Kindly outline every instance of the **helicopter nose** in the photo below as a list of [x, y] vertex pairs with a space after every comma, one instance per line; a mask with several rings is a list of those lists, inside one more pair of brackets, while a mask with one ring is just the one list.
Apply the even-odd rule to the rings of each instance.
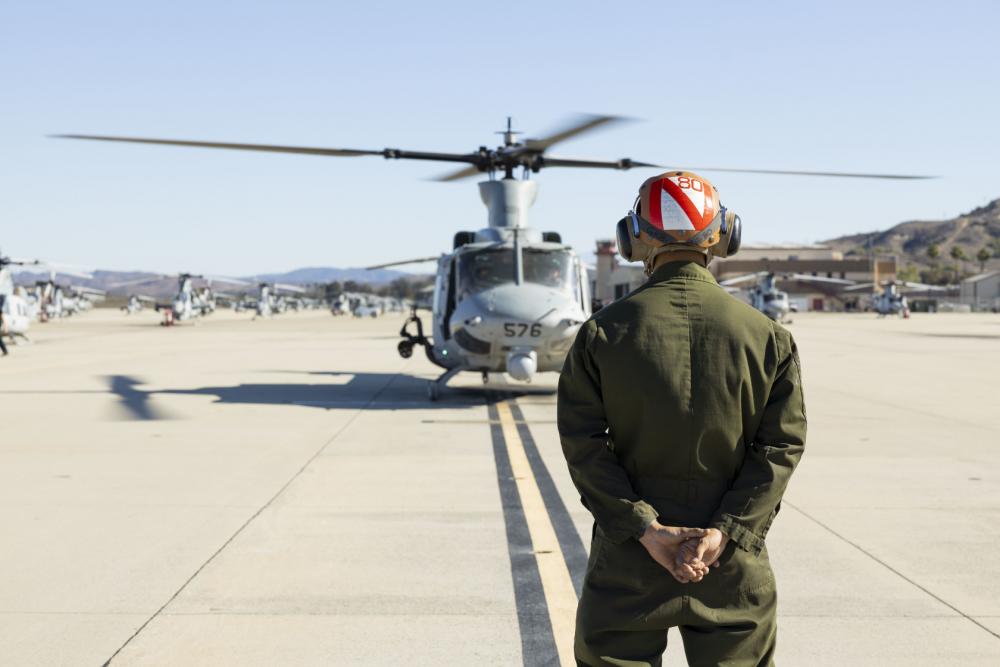
[[536, 372], [543, 359], [562, 352], [570, 344], [583, 315], [579, 305], [571, 294], [541, 285], [529, 284], [516, 285], [510, 284], [467, 295], [458, 304], [451, 321], [459, 345], [470, 353], [485, 354], [492, 350], [505, 353], [507, 365], [512, 375], [519, 374], [528, 380]]
[[529, 323], [545, 321], [551, 318], [555, 310], [563, 310], [570, 305], [572, 297], [559, 291], [541, 285], [527, 284], [516, 286], [511, 284], [497, 287], [467, 297], [460, 302], [456, 312], [466, 326], [481, 327], [506, 321], [529, 322]]

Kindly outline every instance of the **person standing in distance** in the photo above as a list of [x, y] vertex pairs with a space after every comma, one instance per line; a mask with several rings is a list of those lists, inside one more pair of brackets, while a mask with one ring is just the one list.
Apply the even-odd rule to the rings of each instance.
[[5, 295], [0, 295], [0, 356], [8, 356], [8, 351], [3, 339], [8, 333], [8, 325], [3, 311], [6, 304], [5, 303], [6, 299]]
[[[678, 627], [690, 666], [773, 665], [776, 637], [776, 587], [764, 540], [792, 473], [805, 449], [806, 421], [797, 349], [789, 331], [723, 290], [706, 267], [713, 256], [730, 256], [740, 248], [741, 220], [720, 204], [717, 190], [708, 180], [688, 172], [667, 172], [644, 181], [632, 210], [617, 224], [618, 250], [627, 261], [644, 261], [649, 281], [627, 296], [604, 307], [582, 326], [562, 370], [558, 394], [558, 429], [571, 476], [595, 522], [591, 552], [577, 614], [575, 653], [579, 666], [661, 665], [669, 628]], [[684, 526], [702, 529], [692, 536]]]

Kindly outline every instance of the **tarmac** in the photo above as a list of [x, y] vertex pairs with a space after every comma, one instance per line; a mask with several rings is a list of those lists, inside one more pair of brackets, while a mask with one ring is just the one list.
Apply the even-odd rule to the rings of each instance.
[[[226, 311], [172, 328], [158, 327], [155, 313], [96, 312], [32, 327], [33, 345], [13, 347], [0, 369], [0, 665], [570, 665], [573, 614], [592, 527], [563, 464], [555, 423], [555, 376], [543, 377], [526, 393], [484, 392], [478, 375], [461, 375], [441, 402], [427, 402], [425, 384], [438, 370], [418, 354], [404, 361], [394, 352], [401, 315], [361, 321], [314, 311], [258, 320]], [[767, 541], [779, 586], [779, 665], [999, 665], [1000, 643], [1000, 315], [918, 314], [907, 320], [869, 315], [802, 314], [790, 326], [800, 347], [810, 427], [807, 451]], [[666, 664], [686, 664], [678, 634], [671, 632]]]

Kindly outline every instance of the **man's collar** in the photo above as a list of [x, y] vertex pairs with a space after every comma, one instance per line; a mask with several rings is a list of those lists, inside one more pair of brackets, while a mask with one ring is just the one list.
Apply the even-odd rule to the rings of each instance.
[[677, 277], [702, 280], [707, 282], [716, 283], [716, 279], [706, 267], [694, 261], [669, 261], [658, 267], [651, 275], [649, 279], [649, 283], [655, 283], [662, 282]]

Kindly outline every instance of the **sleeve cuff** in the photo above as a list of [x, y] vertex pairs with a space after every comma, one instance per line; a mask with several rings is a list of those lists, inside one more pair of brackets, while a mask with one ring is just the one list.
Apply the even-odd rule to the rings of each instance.
[[631, 538], [638, 539], [644, 534], [649, 525], [658, 518], [658, 512], [650, 505], [644, 501], [632, 501], [622, 500], [622, 502], [630, 506], [626, 514], [612, 526], [601, 526], [604, 536], [613, 543], [620, 544]]
[[764, 548], [765, 544], [764, 538], [734, 520], [732, 516], [728, 515], [723, 515], [720, 519], [712, 522], [709, 527], [718, 529], [726, 535], [741, 548], [755, 556], [759, 555]]

